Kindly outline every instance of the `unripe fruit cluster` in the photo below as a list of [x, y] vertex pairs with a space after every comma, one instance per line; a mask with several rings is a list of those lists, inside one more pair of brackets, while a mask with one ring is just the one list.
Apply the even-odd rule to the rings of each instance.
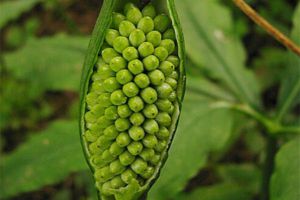
[[161, 158], [161, 154], [166, 148], [169, 140], [172, 117], [177, 99], [176, 92], [178, 77], [179, 58], [177, 56], [177, 48], [174, 31], [168, 16], [164, 14], [157, 15], [155, 9], [150, 3], [141, 10], [129, 2], [125, 7], [124, 14], [114, 13], [111, 28], [107, 30], [104, 44], [95, 70], [92, 76], [91, 85], [86, 101], [88, 110], [85, 115], [86, 129], [84, 136], [87, 141], [92, 164], [95, 170], [94, 174], [98, 187], [103, 194], [109, 195], [111, 189], [118, 189], [131, 183], [134, 178], [141, 186], [155, 173], [156, 167]]

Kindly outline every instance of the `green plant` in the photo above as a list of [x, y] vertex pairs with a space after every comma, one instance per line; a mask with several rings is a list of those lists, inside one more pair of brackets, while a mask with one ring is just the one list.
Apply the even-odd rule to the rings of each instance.
[[[109, 3], [105, 1], [99, 18], [99, 22], [96, 26], [86, 60], [83, 76], [81, 104], [81, 118], [80, 122], [83, 145], [88, 162], [94, 174], [96, 184], [102, 199], [137, 199], [147, 190], [157, 177], [160, 169], [167, 156], [167, 150], [173, 137], [177, 125], [184, 88], [184, 59], [181, 33], [179, 27], [173, 24], [178, 24], [178, 20], [174, 14], [174, 1], [161, 1], [161, 3], [173, 8], [169, 11], [165, 10], [163, 14], [157, 13], [155, 6], [159, 3], [144, 5], [141, 10], [132, 3], [125, 4], [117, 1]], [[116, 12], [116, 4], [124, 5], [124, 15]], [[106, 33], [99, 35], [99, 31]], [[94, 56], [99, 54], [99, 58]]]
[[[168, 158], [160, 171], [160, 176], [147, 193], [147, 200], [252, 200], [256, 199], [283, 200], [298, 199], [300, 181], [299, 130], [300, 126], [299, 107], [299, 57], [286, 49], [251, 21], [229, 0], [175, 0], [186, 43], [186, 66], [187, 84], [178, 127], [168, 152]], [[78, 122], [79, 88], [80, 76], [89, 38], [85, 36], [92, 30], [101, 1], [49, 0], [45, 1], [33, 0], [5, 0], [0, 2], [1, 53], [0, 58], [0, 149], [0, 199], [6, 200], [17, 199], [84, 199], [93, 200], [97, 198], [93, 176], [84, 160], [79, 140]], [[295, 47], [300, 44], [300, 8], [296, 1], [268, 1], [250, 0], [246, 1], [283, 33], [290, 36]], [[160, 85], [161, 70], [143, 74], [143, 61], [139, 59], [128, 63], [128, 71], [122, 71], [112, 82], [118, 79], [120, 85], [135, 77], [141, 88], [151, 82]], [[13, 49], [9, 48], [6, 36], [11, 27], [19, 27], [28, 36], [25, 43]], [[127, 104], [117, 109], [117, 114], [139, 126], [145, 118], [142, 113], [133, 113]], [[140, 97], [148, 102], [152, 102], [153, 90], [147, 89]], [[128, 96], [142, 90], [129, 83], [125, 90]], [[119, 134], [118, 143], [125, 147], [128, 143], [128, 134]], [[164, 58], [166, 52], [160, 48], [153, 52], [156, 57]], [[156, 102], [158, 109], [163, 109], [164, 105], [170, 106], [169, 102], [160, 100]], [[148, 38], [155, 47], [157, 33]], [[107, 115], [114, 116], [116, 108], [107, 109]], [[119, 127], [126, 127], [127, 122], [118, 120]], [[174, 33], [168, 30], [164, 36], [172, 38]], [[135, 36], [143, 38], [141, 31], [135, 31]], [[176, 83], [171, 79], [164, 79], [170, 85]], [[134, 151], [140, 144], [129, 148]], [[150, 122], [151, 112], [146, 112]], [[148, 106], [146, 110], [152, 110], [154, 106]], [[138, 128], [131, 133], [140, 133]], [[132, 155], [124, 154], [123, 159]], [[129, 42], [139, 42], [128, 38]]]

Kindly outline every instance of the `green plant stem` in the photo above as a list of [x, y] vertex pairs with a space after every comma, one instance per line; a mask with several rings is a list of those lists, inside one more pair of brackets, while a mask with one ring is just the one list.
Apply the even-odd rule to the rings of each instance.
[[265, 161], [263, 167], [263, 173], [261, 187], [261, 200], [269, 200], [269, 190], [270, 182], [274, 167], [274, 161], [276, 153], [278, 148], [277, 143], [277, 139], [269, 136], [267, 136], [266, 139], [267, 144], [266, 145], [266, 156]]
[[300, 127], [296, 126], [285, 126], [283, 125], [279, 122], [273, 119], [271, 119], [265, 116], [259, 112], [257, 111], [247, 104], [238, 104], [227, 102], [221, 101], [212, 104], [212, 107], [221, 108], [228, 108], [236, 110], [245, 114], [251, 117], [261, 123], [268, 133], [268, 135], [273, 136], [281, 135], [283, 133], [288, 134], [286, 133], [296, 134], [300, 134]]

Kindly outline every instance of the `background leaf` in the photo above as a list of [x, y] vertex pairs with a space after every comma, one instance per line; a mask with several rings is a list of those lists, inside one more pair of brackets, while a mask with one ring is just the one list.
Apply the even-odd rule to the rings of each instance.
[[80, 144], [77, 121], [56, 121], [46, 129], [36, 134], [12, 153], [4, 156], [1, 160], [1, 175], [0, 198], [8, 197], [23, 192], [31, 191], [39, 188], [42, 186], [55, 183], [63, 179], [72, 172], [75, 172], [83, 169], [87, 169]]
[[[300, 103], [300, 77], [299, 79], [300, 73], [300, 57], [291, 52], [290, 52], [289, 56], [289, 60], [287, 69], [282, 79], [282, 83], [281, 90], [279, 96], [278, 110], [278, 114], [277, 118], [280, 120], [286, 112], [288, 112], [291, 107], [297, 103], [295, 102]], [[293, 21], [294, 23], [294, 28], [292, 32], [292, 37], [296, 43], [300, 45], [300, 36], [299, 38], [300, 32], [300, 3], [298, 3], [298, 5], [296, 9]]]
[[237, 185], [231, 184], [217, 184], [219, 185], [208, 186], [197, 189], [189, 194], [183, 195], [180, 197], [174, 199], [185, 200], [250, 200], [252, 199], [250, 195], [242, 188]]
[[295, 200], [300, 198], [300, 141], [299, 137], [289, 142], [282, 147], [279, 151], [276, 156], [276, 161], [274, 174], [272, 175], [271, 184], [270, 191], [271, 189], [271, 200], [290, 200], [295, 199]]
[[212, 109], [212, 101], [190, 90], [189, 89], [189, 81], [186, 93], [186, 98], [183, 105], [182, 114], [178, 129], [169, 152], [169, 156], [167, 161], [161, 172], [161, 176], [150, 191], [149, 195], [149, 199], [157, 200], [164, 199], [168, 199], [175, 196], [179, 192], [183, 190], [189, 179], [193, 177], [206, 163], [207, 158], [210, 152], [222, 149], [230, 137], [234, 125], [233, 114], [230, 110], [216, 109]]
[[1, 9], [0, 16], [0, 29], [2, 29], [8, 22], [17, 18], [23, 13], [30, 10], [31, 9], [38, 3], [42, 1], [40, 0], [11, 0], [7, 1], [4, 1], [0, 2], [0, 11]]
[[5, 55], [4, 59], [7, 69], [16, 77], [23, 80], [27, 80], [38, 85], [40, 89], [59, 90], [69, 90], [78, 91], [79, 89], [80, 78], [83, 61], [88, 42], [88, 37], [74, 37], [63, 35], [58, 35], [53, 37], [40, 39], [35, 39], [29, 40], [25, 47], [15, 52]]
[[234, 184], [238, 185], [243, 188], [250, 193], [255, 194], [259, 192], [260, 185], [260, 180], [261, 176], [260, 169], [257, 167], [251, 164], [239, 164], [241, 165], [233, 164], [225, 164], [227, 165], [222, 165], [218, 166], [218, 173], [222, 180], [228, 183]]
[[251, 104], [257, 106], [259, 105], [259, 91], [257, 82], [254, 77], [254, 74], [244, 66], [245, 60], [245, 52], [241, 43], [235, 32], [232, 19], [229, 10], [220, 4], [218, 0], [203, 1], [185, 0], [186, 1], [176, 0], [179, 15], [181, 19], [186, 41], [187, 45], [187, 53], [191, 60], [198, 65], [203, 67], [211, 73], [213, 77], [218, 79], [231, 89], [238, 98]]

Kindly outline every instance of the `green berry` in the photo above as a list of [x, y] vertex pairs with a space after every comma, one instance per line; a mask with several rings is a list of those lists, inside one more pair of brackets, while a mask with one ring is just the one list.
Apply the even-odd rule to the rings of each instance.
[[111, 183], [110, 182], [106, 182], [102, 185], [101, 190], [101, 192], [106, 195], [110, 195], [112, 193], [110, 192], [112, 188], [111, 186]]
[[108, 149], [106, 150], [102, 153], [101, 158], [103, 162], [108, 163], [114, 160], [115, 158], [110, 152]]
[[122, 36], [127, 37], [131, 34], [130, 33], [136, 29], [133, 23], [129, 21], [125, 20], [121, 22], [119, 26], [119, 31]]
[[110, 68], [115, 72], [117, 72], [122, 69], [126, 68], [127, 63], [125, 59], [119, 56], [116, 56], [118, 57], [113, 57], [115, 58], [111, 59], [110, 64]]
[[144, 137], [142, 141], [144, 146], [148, 148], [153, 148], [157, 145], [158, 141], [155, 135], [148, 135]]
[[169, 77], [174, 79], [177, 80], [178, 80], [179, 76], [177, 71], [174, 70], [169, 76]]
[[174, 91], [169, 95], [168, 99], [172, 102], [174, 102], [176, 100], [177, 96], [175, 91]]
[[98, 139], [99, 135], [100, 134], [95, 134], [88, 130], [84, 132], [84, 138], [89, 142], [94, 142]]
[[167, 58], [167, 61], [171, 62], [175, 67], [175, 68], [179, 66], [180, 62], [179, 58], [177, 56], [171, 55]]
[[167, 30], [171, 24], [171, 22], [168, 16], [164, 14], [159, 14], [161, 15], [157, 15], [154, 19], [154, 22], [155, 30], [157, 30], [161, 32], [163, 32]]
[[154, 27], [154, 23], [152, 19], [150, 18], [152, 17], [146, 17], [148, 16], [144, 17], [138, 22], [138, 23], [137, 27], [143, 31], [144, 33], [148, 33], [152, 31], [153, 31]]
[[141, 153], [143, 149], [143, 146], [141, 142], [134, 141], [127, 146], [127, 150], [133, 155], [137, 155]]
[[131, 110], [135, 112], [137, 112], [141, 111], [144, 107], [144, 103], [142, 99], [140, 98], [142, 97], [136, 96], [131, 98], [130, 98], [128, 102], [128, 104]]
[[132, 46], [133, 45], [135, 47], [137, 47], [144, 42], [145, 42], [146, 38], [145, 33], [141, 30], [137, 29], [133, 31], [132, 31], [129, 37], [129, 40]]
[[130, 121], [126, 118], [118, 118], [115, 122], [115, 126], [117, 130], [121, 132], [126, 130], [129, 129], [130, 125]]
[[135, 156], [130, 153], [127, 151], [123, 152], [119, 157], [120, 163], [125, 166], [127, 166], [131, 164], [135, 159]]
[[111, 103], [115, 105], [121, 105], [126, 103], [127, 99], [127, 98], [123, 92], [121, 91], [123, 90], [117, 90], [115, 91], [111, 94], [110, 99]]
[[97, 154], [101, 153], [101, 149], [99, 147], [97, 142], [94, 142], [90, 144], [89, 147], [89, 152], [92, 154]]
[[133, 113], [130, 117], [130, 122], [135, 126], [139, 126], [143, 123], [145, 119], [143, 115], [144, 114], [138, 113]]
[[165, 139], [169, 137], [170, 133], [168, 129], [166, 127], [162, 126], [161, 128], [160, 126], [158, 133], [157, 131], [156, 136], [160, 139]]
[[155, 145], [154, 149], [158, 152], [161, 152], [166, 148], [167, 144], [168, 143], [164, 140], [162, 140], [158, 141], [159, 142]]
[[130, 9], [135, 8], [137, 7], [132, 3], [126, 3], [124, 7], [124, 13], [126, 14]]
[[[93, 92], [98, 93], [96, 94], [100, 94], [106, 91], [104, 89], [103, 82], [101, 81], [94, 81], [91, 86], [91, 87], [90, 91]], [[108, 68], [110, 69], [109, 66]]]
[[174, 29], [171, 28], [167, 30], [163, 33], [163, 39], [170, 39], [174, 41], [176, 40], [175, 33]]
[[130, 145], [131, 140], [130, 136], [126, 133], [124, 132], [122, 133], [121, 133], [117, 136], [116, 141], [117, 144], [121, 147], [126, 147], [129, 143]]
[[105, 37], [105, 41], [110, 45], [113, 46], [113, 41], [119, 36], [119, 32], [116, 30], [112, 29], [108, 29]]
[[113, 157], [115, 157], [121, 154], [124, 150], [124, 148], [119, 146], [115, 141], [114, 143], [112, 143], [109, 149], [109, 151]]
[[116, 76], [116, 80], [121, 84], [123, 85], [129, 82], [133, 79], [133, 75], [131, 74], [129, 70], [125, 69], [122, 70], [118, 71], [120, 72], [117, 72]]
[[128, 83], [123, 86], [123, 90], [124, 94], [128, 97], [133, 97], [137, 95], [139, 91], [139, 89], [135, 83], [131, 82]]
[[90, 130], [95, 131], [100, 131], [100, 130], [105, 128], [112, 124], [112, 121], [108, 119], [104, 116], [102, 116], [98, 118], [96, 124], [95, 122], [95, 126], [94, 128], [92, 127], [91, 126]]
[[104, 107], [107, 107], [111, 105], [110, 98], [110, 93], [104, 93], [100, 95], [99, 96], [97, 99], [97, 103], [98, 103]]
[[119, 159], [116, 160], [110, 163], [109, 168], [110, 166], [110, 172], [114, 174], [120, 174], [125, 170], [125, 166], [121, 164], [121, 161], [120, 163]]
[[162, 37], [160, 32], [156, 31], [153, 31], [149, 32], [146, 36], [146, 40], [151, 43], [152, 43], [154, 47], [160, 46], [158, 45], [161, 43]]
[[132, 112], [129, 107], [129, 106], [125, 104], [126, 105], [121, 105], [117, 107], [117, 114], [122, 118], [126, 118], [130, 116], [131, 116]]
[[152, 55], [154, 52], [154, 47], [152, 43], [149, 42], [145, 42], [141, 44], [138, 48], [138, 53], [139, 51], [140, 56], [145, 57]]
[[131, 73], [135, 75], [142, 73], [144, 69], [143, 64], [140, 60], [136, 59], [131, 61], [128, 64], [128, 68]]
[[134, 24], [137, 24], [140, 20], [143, 17], [141, 12], [138, 8], [134, 7], [131, 7], [131, 8], [127, 10], [126, 14], [126, 18]]
[[126, 19], [127, 18], [123, 15], [119, 13], [113, 13], [112, 22], [112, 27], [115, 29], [119, 29], [120, 23]]
[[148, 148], [144, 148], [143, 150], [139, 155], [143, 160], [147, 161], [151, 160], [151, 159], [155, 154], [155, 153], [154, 149]]
[[163, 75], [167, 76], [171, 75], [175, 68], [175, 67], [171, 62], [167, 61], [164, 61], [160, 64], [159, 69], [165, 74]]
[[136, 48], [132, 47], [127, 47], [123, 52], [122, 54], [124, 58], [128, 61], [130, 61], [138, 58], [139, 54], [138, 56], [138, 52]]
[[96, 74], [98, 74], [101, 80], [104, 80], [110, 77], [115, 75], [115, 74], [114, 70], [113, 72], [109, 65], [105, 64], [98, 68], [98, 70]]
[[138, 175], [134, 172], [129, 168], [127, 169], [121, 174], [121, 178], [125, 183], [130, 184], [131, 180], [136, 178], [137, 176]]
[[96, 180], [98, 180], [102, 182], [103, 181], [105, 181], [112, 177], [113, 175], [110, 171], [110, 170], [108, 166], [98, 169], [96, 169], [95, 174], [94, 176]]
[[150, 83], [149, 77], [145, 74], [143, 73], [139, 74], [134, 78], [134, 81], [139, 88], [144, 88], [148, 87], [148, 86]]
[[155, 168], [151, 166], [147, 167], [147, 169], [140, 175], [145, 179], [149, 179], [154, 173], [155, 172]]
[[163, 47], [168, 51], [169, 55], [173, 53], [175, 50], [175, 44], [173, 40], [167, 39], [165, 39], [161, 41], [160, 46]]
[[87, 103], [89, 107], [95, 106], [97, 104], [98, 94], [94, 93], [89, 93], [86, 97], [86, 103]]
[[142, 13], [144, 17], [147, 16], [151, 18], [154, 18], [156, 15], [156, 11], [154, 7], [150, 2], [149, 4], [148, 4], [142, 9]]
[[157, 57], [153, 55], [151, 55], [143, 59], [143, 63], [145, 68], [147, 69], [145, 70], [151, 71], [156, 69], [159, 65], [159, 61]]
[[144, 89], [141, 92], [141, 96], [144, 101], [149, 104], [150, 104], [154, 103], [157, 99], [157, 95], [158, 97], [156, 90], [150, 87], [148, 87]]
[[[110, 182], [111, 186], [111, 188], [118, 189], [126, 185], [122, 180], [120, 176], [116, 176], [118, 177], [114, 177]], [[148, 171], [148, 168], [147, 169]]]
[[145, 133], [143, 129], [144, 128], [142, 128], [138, 126], [133, 126], [129, 129], [128, 133], [129, 131], [129, 135], [134, 141], [138, 141], [142, 139], [143, 139], [144, 135], [145, 137]]
[[159, 163], [160, 159], [160, 155], [158, 154], [157, 154], [153, 156], [150, 161], [151, 164], [156, 165]]
[[147, 168], [148, 167], [147, 163], [143, 160], [139, 158], [135, 160], [131, 165], [131, 169], [138, 174], [142, 174]]
[[166, 79], [166, 83], [167, 83], [174, 89], [178, 88], [177, 87], [177, 81], [174, 79], [169, 77]]
[[102, 57], [105, 63], [110, 63], [111, 59], [112, 59], [118, 56], [119, 54], [112, 48], [107, 48], [103, 50], [101, 54], [102, 54]]
[[159, 86], [156, 88], [158, 93], [159, 98], [168, 98], [170, 94], [171, 94], [173, 90], [171, 86], [167, 83], [163, 83], [163, 84]]
[[152, 84], [156, 86], [158, 86], [164, 83], [165, 79], [165, 76], [163, 72], [159, 70], [156, 70], [152, 71], [148, 73], [151, 83]]
[[157, 47], [154, 52], [154, 55], [159, 58], [160, 61], [163, 61], [167, 59], [168, 55], [168, 51], [163, 47]]
[[96, 104], [98, 105], [93, 106], [91, 110], [91, 111], [94, 115], [95, 116], [98, 118], [99, 117], [103, 115], [105, 111], [105, 107], [101, 106], [103, 105]]
[[172, 105], [172, 102], [170, 100], [166, 99], [158, 99], [156, 103], [157, 106], [160, 111], [162, 111], [166, 112], [170, 110]]
[[158, 113], [158, 110], [155, 104], [148, 104], [148, 106], [147, 104], [143, 110], [143, 113], [146, 118], [152, 119], [156, 117]]
[[116, 120], [118, 118], [117, 107], [115, 106], [111, 106], [105, 109], [105, 117], [110, 120]]
[[120, 88], [120, 85], [115, 77], [111, 77], [107, 79], [103, 82], [104, 89], [108, 92], [112, 92]]
[[155, 118], [159, 125], [163, 126], [168, 127], [171, 125], [172, 120], [170, 116], [167, 112], [161, 112], [155, 117], [157, 118]]
[[[170, 109], [166, 112], [168, 112], [168, 114], [173, 115], [175, 108], [175, 106], [173, 104]], [[172, 95], [171, 93], [170, 97]]]
[[159, 127], [158, 123], [154, 120], [152, 119], [148, 119], [148, 121], [147, 119], [143, 125], [144, 130], [149, 134], [155, 134], [159, 132]]
[[113, 125], [111, 125], [107, 127], [104, 131], [104, 137], [105, 135], [108, 139], [112, 139], [111, 140], [116, 138], [117, 137], [119, 133], [115, 126]]
[[116, 51], [120, 53], [122, 53], [125, 48], [129, 47], [129, 41], [126, 37], [122, 36], [118, 36], [113, 42], [113, 46]]
[[97, 120], [97, 119], [94, 114], [90, 111], [86, 113], [85, 114], [85, 120], [91, 123], [95, 123]]

